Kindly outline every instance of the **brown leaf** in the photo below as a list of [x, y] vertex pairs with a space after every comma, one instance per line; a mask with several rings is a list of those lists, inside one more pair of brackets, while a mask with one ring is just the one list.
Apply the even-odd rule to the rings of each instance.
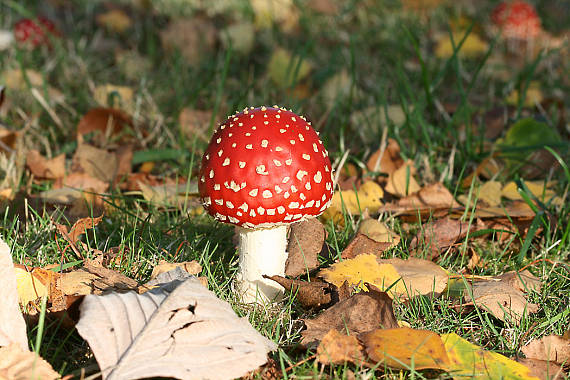
[[113, 288], [117, 290], [136, 290], [138, 287], [138, 282], [135, 280], [130, 278], [119, 272], [103, 267], [99, 267], [92, 265], [87, 261], [84, 266], [84, 269], [90, 273], [98, 276], [99, 278], [96, 283], [92, 284], [95, 288], [102, 289]]
[[421, 215], [422, 219], [434, 214], [437, 215], [436, 211], [447, 213], [449, 209], [457, 208], [461, 207], [455, 200], [452, 195], [445, 187], [442, 183], [435, 183], [422, 188], [419, 192], [398, 200], [396, 203], [388, 204], [380, 208], [379, 212], [396, 212], [416, 218], [418, 211]]
[[327, 15], [336, 15], [338, 11], [338, 7], [334, 0], [309, 0], [306, 5], [310, 9], [318, 13], [321, 13]]
[[187, 272], [192, 275], [197, 275], [202, 271], [202, 267], [197, 261], [193, 260], [188, 262], [170, 263], [164, 260], [160, 260], [158, 264], [153, 268], [150, 279], [154, 279], [162, 273], [165, 273], [177, 267], [180, 267]]
[[394, 315], [392, 304], [392, 299], [385, 293], [371, 288], [369, 292], [362, 292], [354, 295], [347, 299], [336, 304], [325, 311], [315, 318], [303, 320], [307, 328], [302, 333], [302, 339], [301, 344], [308, 346], [316, 345], [330, 329], [336, 329], [339, 331], [347, 331], [351, 335], [367, 332], [377, 328], [393, 328], [398, 326], [397, 321]]
[[51, 159], [47, 159], [40, 154], [38, 150], [30, 150], [26, 156], [26, 165], [34, 176], [40, 179], [56, 179], [64, 177], [65, 173], [65, 154], [61, 154]]
[[0, 152], [11, 152], [15, 149], [16, 143], [21, 134], [17, 131], [12, 131], [4, 128], [0, 128]]
[[210, 20], [198, 17], [192, 18], [181, 18], [171, 21], [167, 28], [160, 32], [160, 38], [165, 50], [178, 50], [190, 65], [198, 63], [202, 57], [212, 50], [217, 38], [216, 28]]
[[342, 364], [348, 362], [352, 362], [360, 365], [365, 359], [363, 348], [356, 337], [352, 335], [348, 336], [339, 332], [335, 329], [331, 329], [322, 339], [317, 349], [317, 360], [323, 364]]
[[530, 369], [530, 375], [535, 377], [541, 380], [564, 380], [565, 378], [563, 368], [559, 365], [547, 360], [532, 359], [524, 358], [518, 358], [515, 360]]
[[390, 175], [396, 171], [396, 170], [404, 165], [404, 161], [400, 156], [400, 148], [396, 140], [388, 138], [386, 147], [382, 156], [380, 156], [381, 152], [381, 149], [379, 149], [370, 156], [367, 162], [367, 167], [369, 171], [379, 171]]
[[82, 218], [75, 222], [71, 229], [69, 233], [69, 237], [71, 242], [75, 243], [79, 240], [80, 236], [84, 234], [88, 229], [92, 229], [100, 223], [103, 217], [103, 215], [95, 218], [91, 217]]
[[510, 286], [508, 283], [500, 281], [479, 281], [472, 284], [472, 290], [473, 300], [469, 296], [465, 297], [467, 301], [473, 301], [477, 306], [486, 310], [499, 319], [504, 321], [508, 320], [516, 324], [519, 323], [524, 313], [530, 314], [538, 311], [538, 306], [528, 302], [523, 292]]
[[463, 188], [467, 188], [471, 186], [472, 181], [480, 176], [484, 178], [489, 179], [493, 177], [502, 170], [504, 165], [502, 161], [492, 156], [484, 159], [477, 167], [474, 172], [463, 179], [462, 184]]
[[448, 369], [450, 361], [447, 355], [447, 351], [439, 335], [433, 332], [426, 330], [418, 330], [405, 327], [400, 328], [384, 329], [379, 329], [363, 334], [358, 337], [365, 347], [368, 355], [371, 359], [378, 363], [380, 367], [385, 365], [389, 367], [401, 369], [426, 369], [430, 368], [444, 370]]
[[77, 126], [77, 136], [82, 139], [87, 134], [94, 133], [95, 137], [95, 140], [99, 145], [104, 146], [109, 139], [115, 138], [119, 135], [128, 127], [133, 127], [133, 122], [130, 116], [120, 109], [100, 107], [96, 107], [91, 109], [82, 117]]
[[287, 246], [288, 255], [285, 268], [285, 275], [292, 277], [296, 277], [305, 273], [319, 266], [318, 255], [322, 252], [326, 236], [325, 229], [322, 223], [318, 219], [314, 218], [302, 222], [293, 224], [290, 230], [288, 248]]
[[85, 173], [90, 176], [106, 183], [112, 183], [117, 173], [118, 165], [118, 160], [115, 154], [104, 149], [100, 149], [87, 144], [80, 144], [77, 149], [73, 158], [72, 171], [75, 172]]
[[59, 379], [60, 375], [54, 371], [50, 364], [40, 357], [37, 353], [28, 351], [23, 351], [21, 347], [16, 344], [12, 344], [5, 347], [0, 347], [0, 379], [13, 380], [42, 379], [41, 380]]
[[459, 220], [446, 217], [445, 218], [431, 221], [420, 230], [412, 240], [410, 244], [411, 253], [415, 256], [424, 256], [425, 248], [431, 255], [431, 261], [436, 258], [446, 249], [464, 239], [467, 235], [486, 227], [481, 221], [474, 223], [463, 222]]
[[529, 342], [526, 346], [522, 347], [522, 351], [527, 358], [544, 360], [563, 365], [567, 365], [570, 361], [570, 340], [558, 335], [551, 335]]
[[541, 281], [531, 273], [527, 270], [521, 272], [511, 271], [495, 277], [496, 278], [514, 288], [526, 293], [531, 290], [538, 292], [540, 292], [541, 288]]
[[377, 242], [384, 243], [390, 243], [394, 246], [398, 245], [400, 241], [400, 236], [388, 229], [388, 228], [384, 223], [377, 220], [378, 219], [364, 218], [360, 223], [358, 229], [358, 233], [363, 234]]
[[434, 263], [430, 261], [411, 257], [405, 260], [397, 258], [377, 260], [379, 264], [392, 264], [401, 277], [401, 282], [404, 284], [398, 283], [391, 291], [392, 293], [397, 294], [403, 299], [405, 299], [420, 295], [441, 294], [445, 289], [448, 282], [448, 275], [446, 271]]
[[263, 275], [263, 277], [275, 281], [281, 285], [286, 291], [296, 295], [296, 300], [302, 305], [306, 307], [320, 307], [330, 303], [339, 296], [334, 297], [335, 290], [335, 286], [324, 282], [310, 282], [290, 279], [277, 275], [269, 276]]
[[[87, 191], [93, 192], [99, 194], [105, 193], [109, 186], [109, 184], [86, 173], [80, 173], [76, 172], [70, 174], [64, 178], [63, 183], [64, 188], [68, 188]], [[75, 199], [82, 197], [80, 193], [73, 197]]]
[[353, 239], [343, 251], [340, 256], [344, 259], [351, 259], [361, 254], [373, 254], [378, 257], [382, 257], [382, 253], [394, 245], [391, 243], [386, 243], [378, 242], [361, 233], [357, 233]]

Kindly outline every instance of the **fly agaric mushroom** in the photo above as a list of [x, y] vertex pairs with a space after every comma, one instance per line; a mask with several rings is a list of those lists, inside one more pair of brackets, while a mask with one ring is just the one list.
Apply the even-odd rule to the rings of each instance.
[[501, 2], [492, 12], [491, 18], [496, 27], [502, 28], [503, 36], [507, 39], [530, 40], [535, 38], [541, 33], [541, 21], [536, 11], [532, 5], [520, 0], [515, 0], [511, 2]]
[[236, 225], [239, 236], [239, 267], [237, 275], [237, 289], [245, 303], [259, 303], [280, 298], [284, 289], [272, 280], [264, 279], [262, 275], [284, 275], [287, 252], [287, 225], [320, 215], [330, 204], [333, 193], [332, 167], [326, 150], [317, 133], [305, 118], [283, 108], [265, 107], [248, 108], [229, 117], [215, 132], [202, 159], [202, 164], [199, 176], [199, 192], [205, 209], [218, 221]]
[[50, 36], [58, 36], [59, 34], [53, 22], [43, 16], [39, 16], [35, 20], [31, 19], [22, 19], [14, 24], [13, 31], [15, 40], [21, 45], [32, 49], [44, 45], [49, 45], [49, 40]]

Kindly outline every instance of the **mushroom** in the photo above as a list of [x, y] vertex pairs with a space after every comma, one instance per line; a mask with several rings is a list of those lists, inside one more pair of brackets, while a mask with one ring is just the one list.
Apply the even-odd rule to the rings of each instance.
[[515, 0], [510, 2], [503, 2], [496, 6], [492, 12], [491, 17], [494, 27], [502, 30], [502, 37], [506, 40], [508, 49], [514, 52], [522, 47], [519, 45], [529, 45], [527, 50], [532, 51], [535, 39], [539, 36], [542, 31], [541, 25], [541, 21], [534, 7], [530, 4], [524, 1], [519, 0]]
[[333, 193], [333, 172], [328, 153], [318, 135], [305, 118], [283, 108], [262, 106], [258, 108], [248, 108], [229, 117], [215, 132], [204, 154], [199, 175], [199, 192], [205, 209], [218, 221], [235, 225], [239, 236], [239, 267], [236, 278], [236, 287], [243, 301], [247, 303], [261, 303], [281, 298], [285, 290], [272, 280], [264, 279], [263, 275], [284, 275], [287, 252], [287, 225], [320, 215], [330, 204]]
[[27, 19], [29, 18], [22, 19], [15, 23], [13, 29], [14, 38], [20, 45], [32, 49], [44, 45], [49, 45], [49, 40], [50, 36], [58, 36], [59, 34], [53, 22], [42, 16], [40, 16], [35, 19]]

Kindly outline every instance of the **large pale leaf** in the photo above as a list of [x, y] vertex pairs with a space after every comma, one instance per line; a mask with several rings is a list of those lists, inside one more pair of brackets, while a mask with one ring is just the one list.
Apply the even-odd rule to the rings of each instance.
[[59, 379], [60, 375], [54, 371], [50, 364], [39, 356], [37, 353], [24, 350], [17, 344], [13, 344], [6, 347], [0, 347], [0, 380], [28, 380], [32, 379], [51, 380]]
[[129, 379], [153, 377], [228, 379], [242, 376], [266, 362], [267, 352], [276, 348], [275, 344], [259, 334], [247, 321], [236, 316], [229, 304], [217, 298], [194, 278], [183, 280], [173, 280], [143, 294], [132, 293], [112, 293], [100, 296], [92, 295], [86, 296], [81, 307], [81, 317], [77, 327], [80, 334], [90, 344], [105, 379]]
[[0, 238], [0, 298], [1, 302], [0, 311], [0, 346], [6, 346], [12, 343], [18, 344], [22, 349], [27, 350], [28, 346], [25, 323], [19, 307], [18, 298], [18, 293], [16, 283], [16, 278], [9, 246]]

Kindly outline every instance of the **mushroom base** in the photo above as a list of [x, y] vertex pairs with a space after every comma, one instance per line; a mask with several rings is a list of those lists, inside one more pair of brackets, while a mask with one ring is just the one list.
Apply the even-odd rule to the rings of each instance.
[[236, 279], [236, 288], [240, 294], [243, 302], [260, 304], [283, 299], [284, 288], [272, 280], [264, 279], [261, 275], [277, 275], [284, 276], [287, 257], [287, 225], [264, 229], [248, 229], [236, 226], [239, 236], [239, 268]]

